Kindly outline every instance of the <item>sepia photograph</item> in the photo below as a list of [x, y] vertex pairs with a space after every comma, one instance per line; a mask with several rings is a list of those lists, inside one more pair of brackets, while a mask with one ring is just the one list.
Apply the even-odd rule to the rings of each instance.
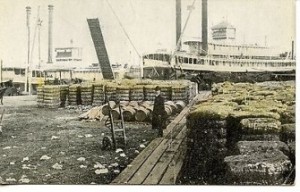
[[283, 188], [295, 188], [296, 108], [296, 0], [7, 0], [0, 0], [0, 185], [0, 190], [10, 186], [37, 185], [150, 186], [204, 186], [278, 186]]

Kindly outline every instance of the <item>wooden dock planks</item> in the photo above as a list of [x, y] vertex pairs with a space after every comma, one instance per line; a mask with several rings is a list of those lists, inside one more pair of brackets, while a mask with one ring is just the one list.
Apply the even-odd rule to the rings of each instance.
[[165, 137], [163, 138], [156, 138], [132, 161], [131, 166], [127, 166], [127, 168], [121, 172], [117, 178], [113, 180], [111, 184], [174, 184], [182, 166], [186, 148], [186, 127], [185, 125], [186, 121], [185, 117], [188, 112], [193, 105], [198, 102], [206, 99], [210, 96], [210, 92], [208, 90], [197, 95], [167, 127], [164, 131]]

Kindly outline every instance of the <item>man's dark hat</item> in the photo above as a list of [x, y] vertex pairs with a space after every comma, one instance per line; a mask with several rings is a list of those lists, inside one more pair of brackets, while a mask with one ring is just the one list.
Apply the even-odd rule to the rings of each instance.
[[155, 89], [155, 91], [161, 90], [162, 89], [158, 86], [156, 86]]

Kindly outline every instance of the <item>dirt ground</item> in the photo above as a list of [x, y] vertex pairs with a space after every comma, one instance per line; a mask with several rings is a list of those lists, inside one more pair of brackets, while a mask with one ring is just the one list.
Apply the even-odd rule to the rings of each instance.
[[0, 183], [15, 184], [108, 184], [137, 156], [140, 151], [156, 137], [156, 131], [151, 129], [150, 123], [125, 123], [127, 139], [128, 140], [126, 148], [122, 147], [123, 151], [108, 150], [108, 151], [101, 150], [102, 140], [105, 135], [111, 135], [110, 130], [104, 125], [104, 121], [80, 121], [77, 117], [85, 111], [77, 109], [56, 109], [38, 108], [36, 102], [36, 96], [12, 96], [3, 98], [4, 105], [0, 106], [0, 113], [5, 109], [5, 113], [2, 121], [3, 127], [3, 133], [0, 137]]

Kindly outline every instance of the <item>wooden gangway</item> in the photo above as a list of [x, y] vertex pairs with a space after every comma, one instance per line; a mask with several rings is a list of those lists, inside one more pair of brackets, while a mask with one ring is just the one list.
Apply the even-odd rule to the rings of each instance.
[[211, 91], [201, 91], [181, 112], [167, 127], [164, 131], [164, 137], [160, 137], [153, 140], [118, 176], [118, 177], [113, 180], [111, 184], [130, 184], [134, 185], [141, 184], [149, 185], [153, 184], [175, 184], [177, 178], [182, 166], [186, 151], [186, 116], [193, 105], [199, 101], [208, 99], [211, 95]]

